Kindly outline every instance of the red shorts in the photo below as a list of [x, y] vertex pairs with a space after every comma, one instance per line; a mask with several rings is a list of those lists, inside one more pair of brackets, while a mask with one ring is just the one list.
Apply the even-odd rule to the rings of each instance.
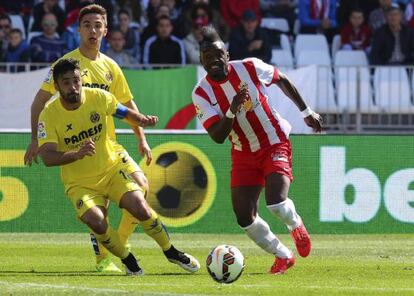
[[232, 149], [231, 187], [246, 186], [265, 185], [265, 177], [272, 173], [277, 173], [288, 177], [293, 182], [292, 169], [292, 150], [290, 141], [279, 143], [267, 148], [261, 149], [255, 152], [243, 152]]

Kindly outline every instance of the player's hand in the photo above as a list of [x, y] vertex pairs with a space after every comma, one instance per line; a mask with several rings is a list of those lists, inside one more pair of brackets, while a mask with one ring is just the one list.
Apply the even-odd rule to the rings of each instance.
[[147, 115], [139, 114], [138, 120], [139, 126], [143, 127], [150, 126], [154, 126], [158, 121], [158, 117], [153, 115]]
[[304, 118], [306, 125], [312, 128], [314, 132], [320, 133], [322, 130], [322, 126], [323, 122], [322, 118], [318, 113], [314, 112], [312, 112], [312, 114]]
[[143, 140], [142, 142], [141, 140], [138, 146], [139, 153], [140, 153], [142, 157], [146, 156], [146, 165], [148, 166], [151, 164], [152, 160], [152, 153], [151, 149], [146, 140]]
[[239, 111], [241, 107], [249, 98], [249, 90], [247, 84], [244, 82], [242, 82], [239, 87], [239, 91], [233, 98], [233, 100], [231, 104], [230, 109], [233, 114], [235, 114]]
[[31, 166], [33, 161], [34, 161], [38, 164], [39, 163], [38, 160], [37, 155], [38, 157], [38, 143], [37, 139], [32, 139], [31, 143], [28, 146], [26, 150], [26, 152], [24, 156], [24, 164], [30, 166]]
[[89, 139], [85, 141], [82, 146], [77, 152], [76, 157], [77, 155], [77, 159], [82, 159], [86, 156], [91, 156], [95, 154], [96, 153], [95, 146], [95, 142], [90, 139]]

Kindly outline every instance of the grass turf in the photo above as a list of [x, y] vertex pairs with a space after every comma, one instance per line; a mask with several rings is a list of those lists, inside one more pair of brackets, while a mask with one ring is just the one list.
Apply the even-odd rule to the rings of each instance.
[[[131, 241], [132, 249], [146, 273], [143, 277], [127, 277], [122, 274], [102, 274], [94, 272], [94, 258], [87, 234], [14, 234], [2, 233], [0, 237], [0, 295], [133, 295], [316, 295], [320, 296], [327, 295], [414, 295], [414, 235], [313, 235], [313, 251], [308, 258], [297, 258], [296, 265], [284, 275], [276, 276], [267, 273], [273, 262], [272, 256], [262, 251], [243, 235], [174, 234], [172, 239], [176, 247], [192, 254], [200, 260], [201, 270], [195, 274], [188, 274], [177, 266], [168, 262], [154, 242], [142, 234], [135, 235]], [[205, 259], [212, 246], [225, 243], [237, 246], [244, 253], [246, 266], [242, 276], [237, 282], [227, 285], [215, 283], [209, 276], [205, 268]], [[293, 245], [290, 237], [281, 235], [281, 239], [292, 249]], [[114, 262], [121, 268], [120, 261], [115, 257]]]

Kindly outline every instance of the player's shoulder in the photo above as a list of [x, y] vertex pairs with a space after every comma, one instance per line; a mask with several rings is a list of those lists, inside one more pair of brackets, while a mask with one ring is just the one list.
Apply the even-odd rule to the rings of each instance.
[[195, 93], [201, 88], [201, 89], [205, 88], [206, 84], [208, 83], [207, 78], [207, 74], [205, 74], [196, 84], [193, 89], [192, 93], [193, 97]]
[[55, 96], [46, 103], [44, 109], [43, 107], [42, 113], [49, 116], [52, 115], [57, 114], [58, 112], [60, 102], [58, 98], [58, 96]]
[[105, 64], [109, 65], [110, 67], [118, 69], [119, 67], [119, 66], [115, 60], [114, 60], [110, 57], [103, 53], [100, 53], [100, 61]]

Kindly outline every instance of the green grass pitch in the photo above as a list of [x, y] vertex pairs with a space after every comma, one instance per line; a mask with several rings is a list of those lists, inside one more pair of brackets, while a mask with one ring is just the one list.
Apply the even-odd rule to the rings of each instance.
[[[197, 274], [189, 274], [167, 261], [155, 243], [143, 234], [135, 234], [131, 240], [133, 253], [139, 258], [145, 273], [143, 277], [128, 277], [121, 274], [101, 274], [94, 272], [94, 258], [87, 234], [12, 234], [2, 233], [0, 237], [0, 295], [169, 295], [313, 295], [318, 296], [331, 295], [414, 295], [414, 235], [313, 235], [313, 251], [308, 258], [298, 258], [295, 266], [284, 275], [276, 276], [267, 273], [273, 261], [272, 256], [262, 251], [243, 235], [173, 234], [173, 241], [176, 246], [194, 255], [199, 259], [202, 266]], [[242, 276], [237, 282], [227, 285], [215, 283], [209, 276], [205, 267], [205, 259], [212, 246], [225, 243], [237, 246], [244, 253], [246, 266]], [[292, 249], [293, 243], [286, 234], [280, 238]], [[121, 267], [119, 259], [114, 261]]]

